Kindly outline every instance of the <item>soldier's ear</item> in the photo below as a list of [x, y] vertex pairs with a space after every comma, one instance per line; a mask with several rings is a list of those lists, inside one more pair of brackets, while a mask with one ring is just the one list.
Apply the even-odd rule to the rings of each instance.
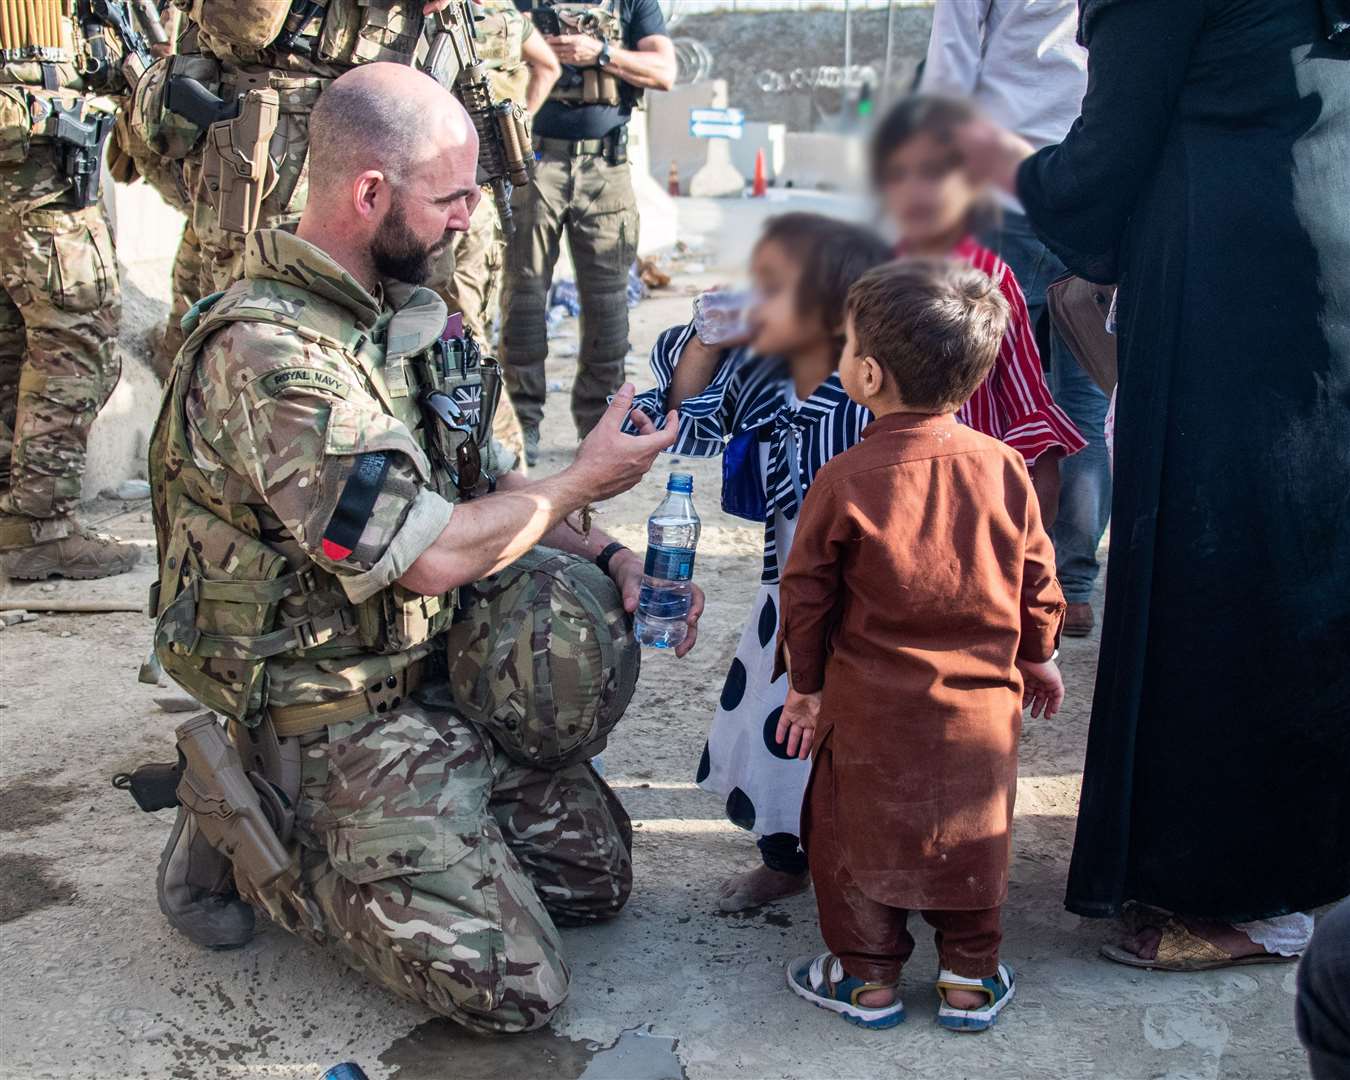
[[384, 206], [390, 196], [390, 187], [388, 179], [383, 172], [373, 169], [368, 169], [357, 175], [351, 182], [351, 195], [353, 207], [358, 216], [364, 219], [374, 219], [382, 214]]

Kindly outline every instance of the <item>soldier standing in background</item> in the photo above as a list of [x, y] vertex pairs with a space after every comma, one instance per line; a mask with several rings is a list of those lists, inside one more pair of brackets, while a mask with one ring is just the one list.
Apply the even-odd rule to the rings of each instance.
[[627, 280], [637, 252], [639, 221], [627, 158], [627, 124], [644, 88], [670, 90], [676, 76], [676, 60], [658, 0], [599, 0], [595, 3], [556, 4], [517, 0], [516, 5], [547, 31], [546, 38], [565, 70], [534, 119], [533, 134], [538, 163], [532, 182], [513, 193], [516, 229], [508, 243], [504, 289], [501, 353], [507, 382], [523, 427], [527, 462], [536, 461], [546, 393], [547, 301], [563, 231], [567, 233], [581, 306], [581, 341], [571, 409], [579, 435], [586, 435], [604, 413], [608, 396], [622, 383], [628, 343]]
[[119, 63], [124, 43], [94, 18], [78, 18], [70, 0], [0, 0], [0, 287], [0, 456], [8, 467], [8, 488], [0, 496], [0, 551], [9, 552], [6, 569], [14, 579], [95, 578], [126, 572], [137, 562], [137, 548], [85, 530], [72, 516], [80, 498], [89, 428], [118, 381], [121, 366], [116, 341], [120, 315], [120, 290], [113, 238], [97, 194], [103, 143], [113, 124], [112, 114], [91, 108], [95, 95], [124, 93], [127, 85]]
[[[429, 286], [442, 295], [451, 311], [461, 311], [464, 324], [487, 349], [493, 349], [492, 330], [498, 311], [500, 283], [505, 261], [505, 239], [496, 210], [489, 199], [482, 199], [474, 212], [468, 231], [457, 235], [436, 263]], [[477, 45], [479, 56], [488, 67], [495, 94], [523, 106], [530, 117], [540, 108], [562, 70], [550, 47], [528, 19], [522, 16], [508, 0], [490, 0], [478, 6]], [[503, 395], [495, 421], [497, 438], [523, 460], [524, 449], [521, 427], [508, 396]]]

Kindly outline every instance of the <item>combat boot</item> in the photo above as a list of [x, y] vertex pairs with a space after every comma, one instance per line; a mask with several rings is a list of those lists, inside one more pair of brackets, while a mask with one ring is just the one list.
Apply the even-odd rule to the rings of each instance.
[[136, 545], [85, 529], [72, 519], [39, 520], [12, 514], [2, 514], [0, 518], [0, 551], [8, 551], [5, 568], [9, 577], [21, 580], [44, 580], [50, 577], [84, 580], [118, 575], [131, 570], [138, 562], [139, 550]]
[[522, 437], [525, 459], [527, 466], [532, 467], [536, 466], [538, 462], [540, 441], [540, 434], [538, 425], [522, 424]]
[[180, 805], [174, 826], [161, 856], [157, 879], [157, 891], [159, 907], [171, 925], [195, 944], [205, 948], [224, 951], [246, 945], [254, 934], [254, 910], [234, 890], [232, 866], [228, 858], [211, 847], [188, 811]]

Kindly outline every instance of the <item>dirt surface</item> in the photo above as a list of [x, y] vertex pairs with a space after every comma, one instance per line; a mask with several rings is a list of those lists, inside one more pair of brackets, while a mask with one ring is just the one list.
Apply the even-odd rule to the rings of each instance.
[[[325, 953], [266, 925], [241, 951], [216, 955], [195, 949], [165, 925], [154, 900], [155, 865], [172, 816], [140, 814], [109, 777], [141, 762], [171, 758], [171, 728], [183, 718], [154, 704], [169, 691], [135, 681], [149, 642], [149, 624], [139, 614], [47, 615], [0, 631], [0, 898], [6, 923], [0, 933], [0, 1075], [7, 1077], [285, 1077], [312, 1080], [336, 1061], [357, 1060], [374, 1080], [488, 1077], [693, 1078], [971, 1077], [1208, 1080], [1307, 1076], [1292, 1024], [1293, 966], [1170, 977], [1114, 967], [1095, 955], [1113, 927], [1072, 917], [1061, 906], [1095, 666], [1096, 637], [1066, 642], [1062, 659], [1070, 696], [1060, 716], [1026, 724], [1004, 956], [1018, 974], [1018, 997], [993, 1032], [981, 1038], [956, 1038], [935, 1028], [935, 953], [925, 933], [903, 983], [910, 1021], [890, 1033], [861, 1032], [799, 1002], [783, 986], [784, 963], [820, 947], [810, 895], [738, 919], [715, 915], [714, 885], [755, 858], [751, 839], [725, 822], [719, 800], [692, 785], [708, 722], [758, 578], [760, 530], [718, 511], [718, 465], [681, 461], [695, 476], [695, 501], [705, 519], [698, 576], [710, 599], [699, 646], [688, 659], [648, 654], [637, 698], [604, 757], [604, 769], [635, 820], [637, 885], [629, 908], [612, 924], [565, 932], [573, 969], [572, 995], [550, 1031], [522, 1039], [477, 1040], [364, 982]], [[682, 237], [707, 247], [697, 274], [678, 267], [671, 288], [635, 311], [631, 376], [647, 385], [644, 351], [660, 329], [685, 317], [691, 290], [735, 275], [759, 219], [778, 204], [680, 202]], [[150, 578], [151, 536], [143, 504], [100, 503], [87, 514], [147, 548], [136, 573], [112, 582], [29, 587], [27, 604], [40, 611], [43, 597], [120, 596], [137, 602]], [[562, 466], [576, 443], [566, 409], [576, 325], [571, 321], [553, 351], [543, 470]], [[601, 522], [628, 543], [641, 547], [645, 517], [657, 503], [671, 460], [634, 491], [604, 507]]]

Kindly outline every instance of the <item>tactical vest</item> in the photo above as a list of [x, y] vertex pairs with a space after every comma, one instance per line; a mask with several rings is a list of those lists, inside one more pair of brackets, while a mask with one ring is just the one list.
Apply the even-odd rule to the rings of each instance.
[[[615, 106], [633, 102], [637, 97], [636, 91], [606, 69], [594, 65], [586, 68], [566, 67], [550, 93], [549, 99], [571, 105], [592, 105]], [[620, 0], [603, 0], [594, 4], [558, 3], [550, 5], [557, 13], [565, 33], [582, 33], [603, 38], [613, 48], [623, 46], [623, 27], [620, 15]]]
[[[85, 95], [95, 92], [120, 91], [125, 87], [120, 70], [121, 49], [115, 35], [100, 33], [95, 40], [84, 38], [77, 21], [69, 16], [66, 0], [0, 0], [0, 166], [14, 166], [26, 160], [33, 146], [54, 145], [58, 119], [52, 106], [69, 109], [77, 107]], [[108, 83], [93, 87], [83, 71], [99, 71]]]
[[288, 329], [306, 340], [341, 353], [364, 378], [371, 395], [401, 424], [370, 431], [331, 421], [325, 447], [333, 453], [358, 454], [379, 449], [399, 451], [411, 460], [426, 484], [450, 501], [461, 498], [444, 460], [453, 460], [456, 433], [425, 423], [418, 401], [420, 389], [442, 389], [471, 411], [474, 401], [485, 414], [477, 426], [485, 469], [492, 466], [490, 435], [498, 389], [484, 390], [484, 374], [496, 365], [456, 363], [432, 327], [396, 335], [391, 322], [387, 348], [376, 347], [348, 311], [332, 317], [333, 305], [316, 312], [313, 294], [295, 285], [269, 280], [264, 292], [247, 279], [197, 305], [184, 322], [188, 336], [173, 369], [150, 444], [150, 473], [160, 575], [151, 593], [150, 609], [156, 618], [155, 653], [166, 672], [204, 706], [253, 727], [267, 704], [304, 704], [360, 690], [429, 651], [431, 641], [450, 625], [456, 595], [421, 596], [395, 583], [358, 605], [349, 602], [335, 574], [268, 541], [257, 512], [250, 505], [222, 503], [200, 470], [188, 438], [187, 399], [192, 375], [208, 337], [233, 322], [259, 322]]
[[486, 5], [484, 15], [475, 22], [477, 53], [488, 71], [494, 94], [523, 107], [529, 85], [529, 69], [523, 60], [523, 43], [527, 29], [525, 19], [512, 4], [494, 3]]
[[199, 28], [202, 49], [219, 58], [245, 64], [292, 66], [292, 60], [316, 71], [328, 66], [330, 76], [357, 64], [381, 61], [411, 64], [423, 29], [422, 0], [327, 0], [311, 6], [274, 0], [178, 0]]

